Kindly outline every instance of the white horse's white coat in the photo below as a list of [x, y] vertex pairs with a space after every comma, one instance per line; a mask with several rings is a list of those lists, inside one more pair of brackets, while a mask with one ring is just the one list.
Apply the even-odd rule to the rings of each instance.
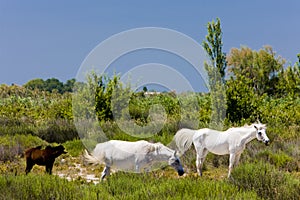
[[86, 162], [96, 164], [105, 164], [105, 167], [102, 173], [101, 179], [110, 174], [110, 169], [113, 168], [126, 171], [133, 171], [138, 173], [145, 169], [149, 167], [156, 162], [163, 162], [167, 161], [169, 165], [170, 165], [176, 169], [179, 175], [182, 175], [184, 172], [179, 159], [176, 155], [176, 152], [160, 143], [150, 143], [143, 140], [135, 142], [122, 141], [118, 140], [110, 140], [110, 141], [102, 143], [97, 144], [95, 148], [90, 155], [86, 150], [84, 156]]
[[263, 141], [267, 146], [269, 142], [269, 138], [266, 134], [266, 126], [263, 124], [257, 123], [259, 124], [253, 124], [249, 126], [245, 125], [244, 127], [231, 128], [223, 132], [210, 129], [206, 128], [197, 130], [186, 129], [182, 129], [177, 132], [174, 137], [175, 142], [177, 147], [181, 154], [188, 150], [193, 143], [195, 147], [197, 154], [196, 165], [198, 174], [202, 177], [202, 169], [203, 163], [208, 152], [220, 155], [230, 154], [229, 163], [229, 167], [228, 178], [230, 175], [233, 167], [237, 165], [241, 154], [245, 148], [246, 144], [252, 140], [256, 138], [260, 141]]

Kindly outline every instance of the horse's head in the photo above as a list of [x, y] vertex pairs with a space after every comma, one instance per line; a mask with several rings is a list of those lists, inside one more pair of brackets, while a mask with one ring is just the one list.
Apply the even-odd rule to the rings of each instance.
[[177, 172], [179, 176], [182, 176], [184, 174], [184, 170], [182, 166], [179, 158], [177, 157], [176, 152], [175, 150], [174, 153], [170, 158], [169, 161], [169, 165], [173, 167]]
[[267, 145], [268, 146], [270, 141], [266, 133], [266, 125], [262, 124], [254, 124], [254, 128], [256, 129], [256, 136], [257, 140], [264, 142], [266, 146]]

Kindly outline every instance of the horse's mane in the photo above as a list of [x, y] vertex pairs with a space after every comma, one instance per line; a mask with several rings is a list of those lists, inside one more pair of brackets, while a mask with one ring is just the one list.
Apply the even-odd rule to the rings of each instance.
[[255, 125], [257, 128], [261, 128], [266, 129], [266, 127], [267, 129], [266, 124], [256, 123], [252, 123], [251, 125], [245, 124], [244, 126], [238, 127], [232, 127], [226, 130], [228, 131], [236, 129], [245, 128], [253, 128]]
[[162, 143], [158, 142], [159, 143], [150, 143], [148, 144], [147, 153], [148, 153], [160, 150], [164, 145]]
[[249, 128], [254, 127], [255, 126], [259, 128], [263, 128], [266, 129], [266, 127], [267, 129], [266, 124], [258, 123], [252, 123], [251, 125], [245, 124], [244, 127]]

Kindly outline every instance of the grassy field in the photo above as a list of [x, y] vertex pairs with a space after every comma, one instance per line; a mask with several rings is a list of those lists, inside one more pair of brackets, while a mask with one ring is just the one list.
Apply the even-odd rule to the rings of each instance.
[[[227, 174], [227, 169], [226, 156], [219, 157], [219, 166], [215, 167], [213, 163], [216, 158], [212, 155], [208, 156], [203, 177], [199, 177], [195, 172], [193, 153], [192, 149], [186, 157], [182, 157], [182, 161], [187, 172], [183, 177], [178, 177], [176, 172], [171, 168], [167, 166], [163, 169], [159, 169], [152, 172], [141, 174], [118, 172], [113, 173], [107, 180], [99, 183], [97, 179], [100, 175], [103, 166], [87, 166], [83, 164], [82, 155], [83, 146], [81, 145], [80, 140], [73, 140], [63, 144], [69, 153], [61, 156], [56, 160], [52, 176], [44, 174], [44, 167], [39, 166], [35, 166], [29, 175], [25, 176], [25, 162], [24, 158], [16, 157], [13, 161], [1, 162], [0, 167], [0, 199], [300, 199], [300, 182], [299, 173], [289, 173], [281, 171], [273, 165], [258, 161], [249, 162], [245, 160], [233, 171], [231, 179], [226, 178]], [[93, 177], [90, 181], [88, 177]]]
[[[267, 133], [272, 143], [267, 147], [256, 140], [249, 143], [241, 157], [239, 166], [233, 170], [231, 178], [227, 179], [228, 156], [217, 156], [210, 154], [206, 158], [203, 177], [199, 177], [196, 173], [195, 164], [195, 153], [193, 149], [189, 150], [181, 160], [187, 173], [182, 177], [178, 177], [175, 171], [169, 167], [143, 174], [117, 172], [103, 182], [97, 183], [101, 173], [103, 166], [85, 166], [82, 159], [82, 152], [85, 147], [82, 142], [89, 143], [100, 142], [102, 135], [91, 139], [78, 140], [78, 130], [74, 125], [72, 109], [72, 99], [69, 93], [61, 94], [27, 90], [23, 87], [11, 86], [0, 86], [0, 199], [273, 199], [277, 200], [288, 199], [300, 199], [300, 134], [300, 97], [295, 98], [291, 96], [279, 98], [265, 97], [253, 100], [253, 107], [258, 113], [253, 112], [250, 117], [234, 122], [224, 121], [224, 129], [235, 126], [241, 126], [247, 123], [251, 124], [259, 116], [263, 123], [267, 124]], [[189, 110], [181, 111], [178, 100], [171, 92], [149, 98], [140, 93], [133, 96], [130, 113], [138, 124], [148, 125], [147, 112], [149, 107], [161, 101], [168, 113], [168, 118], [162, 130], [146, 140], [154, 142], [161, 142], [168, 146], [178, 128], [190, 127], [189, 120], [181, 121], [181, 117], [198, 120], [199, 128], [208, 127], [211, 115], [209, 95], [197, 94], [198, 103], [200, 110], [193, 113]], [[49, 144], [54, 145], [63, 144], [68, 152], [58, 158], [55, 163], [52, 176], [46, 175], [43, 167], [35, 166], [29, 175], [25, 177], [25, 160], [22, 156], [26, 148]], [[100, 119], [105, 110], [100, 106], [97, 114], [100, 126], [105, 133], [106, 139], [137, 140], [142, 138], [136, 138], [121, 131], [117, 123], [108, 118], [110, 113], [101, 120]], [[196, 102], [187, 95], [180, 102], [192, 107]], [[80, 108], [84, 111], [88, 105], [80, 103]]]

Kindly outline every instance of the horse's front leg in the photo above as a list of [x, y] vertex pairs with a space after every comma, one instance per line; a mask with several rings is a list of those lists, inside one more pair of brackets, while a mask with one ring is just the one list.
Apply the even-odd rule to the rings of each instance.
[[207, 150], [203, 149], [202, 150], [198, 150], [197, 153], [196, 164], [197, 172], [201, 177], [202, 175], [202, 170], [203, 164], [205, 160], [206, 156], [208, 152]]
[[140, 167], [138, 163], [135, 164], [135, 169], [136, 173], [140, 173]]
[[229, 178], [231, 174], [231, 172], [234, 166], [236, 159], [235, 161], [236, 157], [236, 153], [230, 153], [229, 159], [229, 163], [228, 178]]
[[110, 168], [107, 164], [102, 172], [101, 179], [102, 181], [105, 177], [110, 175]]

